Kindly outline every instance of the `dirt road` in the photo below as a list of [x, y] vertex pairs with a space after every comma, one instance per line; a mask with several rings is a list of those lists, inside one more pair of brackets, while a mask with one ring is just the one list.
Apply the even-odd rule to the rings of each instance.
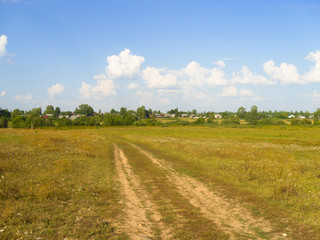
[[[149, 152], [133, 144], [129, 144], [136, 152], [145, 156], [144, 165], [152, 165], [160, 170], [162, 175], [164, 175], [169, 186], [174, 191], [181, 196], [182, 201], [193, 206], [196, 211], [205, 219], [212, 222], [225, 233], [225, 239], [289, 239], [288, 236], [283, 237], [281, 233], [275, 233], [270, 223], [265, 219], [255, 216], [247, 209], [234, 200], [225, 198], [222, 194], [211, 190], [202, 182], [184, 174], [176, 171], [171, 164], [164, 159], [160, 159], [156, 157]], [[126, 215], [125, 220], [125, 224], [121, 227], [123, 231], [127, 233], [131, 239], [176, 239], [175, 230], [163, 221], [163, 216], [159, 210], [161, 207], [154, 199], [142, 183], [143, 176], [140, 171], [135, 173], [128, 160], [133, 154], [126, 156], [122, 149], [118, 146], [114, 144], [114, 152], [116, 167], [118, 175], [118, 180], [121, 186], [123, 197], [124, 211]], [[157, 191], [155, 186], [152, 194]], [[184, 222], [180, 218], [181, 225]], [[194, 237], [189, 238], [194, 240]]]

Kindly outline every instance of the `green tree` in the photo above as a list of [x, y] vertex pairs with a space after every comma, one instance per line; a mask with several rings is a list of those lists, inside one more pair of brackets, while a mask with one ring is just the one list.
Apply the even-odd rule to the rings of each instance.
[[22, 115], [20, 110], [18, 109], [14, 109], [11, 114], [12, 119], [18, 116]]
[[0, 128], [7, 128], [8, 126], [8, 118], [4, 116], [1, 116], [0, 119]]
[[53, 114], [54, 112], [54, 107], [52, 105], [48, 105], [46, 108], [46, 111], [45, 109], [44, 114]]
[[7, 109], [1, 109], [0, 107], [0, 117], [2, 117], [2, 116], [7, 118], [8, 120], [10, 118], [11, 114]]
[[86, 104], [82, 104], [77, 108], [76, 108], [75, 112], [76, 114], [80, 114], [88, 116], [92, 116], [94, 112], [93, 108], [90, 105]]
[[137, 114], [139, 119], [144, 119], [146, 116], [146, 111], [144, 106], [140, 107], [137, 109]]
[[61, 113], [61, 111], [59, 107], [56, 107], [54, 111], [53, 116], [54, 118], [58, 118]]
[[132, 125], [134, 123], [135, 119], [136, 118], [132, 115], [126, 115], [123, 121], [124, 125]]
[[125, 116], [127, 113], [127, 108], [123, 107], [121, 107], [120, 110], [120, 114], [121, 116]]
[[204, 124], [205, 123], [205, 119], [203, 117], [199, 117], [194, 123], [194, 124], [199, 125], [200, 124]]
[[242, 107], [240, 107], [237, 111], [237, 117], [239, 117], [241, 119], [245, 119], [246, 118], [246, 114], [247, 114], [246, 108]]

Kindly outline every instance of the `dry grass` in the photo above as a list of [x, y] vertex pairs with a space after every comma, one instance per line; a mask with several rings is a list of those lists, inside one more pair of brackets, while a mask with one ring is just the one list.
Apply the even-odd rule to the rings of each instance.
[[115, 188], [112, 146], [106, 139], [89, 130], [75, 131], [33, 130], [17, 130], [7, 129], [0, 132], [0, 206], [0, 239], [7, 239], [92, 239], [121, 238], [122, 234], [117, 234], [111, 223], [121, 212], [117, 203], [118, 194]]
[[156, 204], [165, 224], [176, 229], [176, 237], [184, 239], [192, 238], [228, 238], [213, 223], [207, 221], [173, 188], [166, 187], [169, 183], [161, 170], [147, 163], [147, 159], [125, 142], [133, 142], [170, 162], [176, 169], [205, 183], [211, 188], [222, 192], [228, 197], [237, 199], [277, 225], [279, 230], [288, 231], [289, 236], [294, 239], [320, 239], [320, 196], [319, 192], [320, 176], [320, 130], [315, 127], [259, 127], [255, 128], [189, 127], [131, 127], [96, 129], [58, 130], [24, 130], [6, 129], [0, 130], [0, 210], [0, 239], [87, 239], [126, 238], [126, 235], [117, 230], [116, 224], [123, 215], [114, 165], [112, 144], [115, 139], [124, 139], [119, 144], [127, 155], [129, 163], [142, 180], [143, 185]]
[[236, 129], [230, 128], [183, 127], [173, 127], [169, 128], [159, 128], [135, 129], [126, 130], [121, 135], [133, 142], [138, 143], [174, 164], [177, 169], [208, 183], [211, 181], [214, 188], [218, 182], [225, 190], [234, 193], [232, 197], [241, 197], [244, 202], [248, 201], [258, 214], [262, 214], [273, 221], [278, 221], [279, 229], [290, 226], [295, 229], [296, 239], [315, 239], [320, 236], [320, 196], [319, 192], [320, 176], [320, 133], [313, 128], [303, 127], [271, 127]]

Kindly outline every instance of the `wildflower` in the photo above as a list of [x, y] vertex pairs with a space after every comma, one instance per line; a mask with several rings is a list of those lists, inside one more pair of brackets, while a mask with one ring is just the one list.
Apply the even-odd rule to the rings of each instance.
[[288, 235], [285, 233], [283, 233], [282, 236], [285, 237]]

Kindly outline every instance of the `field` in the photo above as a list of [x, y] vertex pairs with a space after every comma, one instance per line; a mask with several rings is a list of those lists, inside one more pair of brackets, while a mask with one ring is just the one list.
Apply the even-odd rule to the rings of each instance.
[[304, 127], [282, 126], [246, 128], [188, 126], [184, 127], [126, 127], [63, 129], [42, 129], [34, 130], [0, 129], [0, 239], [320, 239], [320, 129], [316, 127]]

